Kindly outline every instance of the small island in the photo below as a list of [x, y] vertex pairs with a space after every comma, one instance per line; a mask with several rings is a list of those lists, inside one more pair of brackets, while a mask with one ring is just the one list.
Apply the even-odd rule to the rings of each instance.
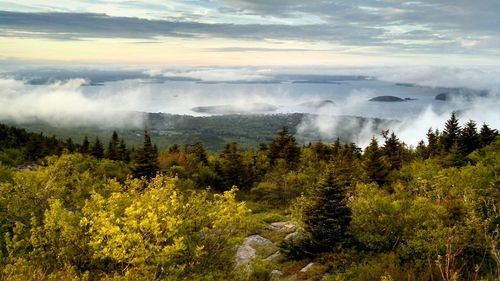
[[372, 98], [368, 101], [383, 102], [401, 102], [415, 100], [417, 99], [411, 98], [401, 98], [394, 96], [378, 96], [373, 98]]
[[193, 112], [201, 113], [216, 114], [256, 114], [273, 112], [279, 109], [275, 106], [270, 104], [262, 103], [249, 103], [251, 104], [235, 105], [222, 105], [206, 106], [202, 106], [191, 108]]
[[309, 101], [299, 104], [299, 106], [311, 108], [321, 108], [327, 106], [335, 106], [335, 102], [331, 100], [319, 100], [315, 101]]

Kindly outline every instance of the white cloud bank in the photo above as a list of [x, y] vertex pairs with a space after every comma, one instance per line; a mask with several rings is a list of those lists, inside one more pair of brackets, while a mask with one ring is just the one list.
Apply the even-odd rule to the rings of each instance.
[[132, 91], [124, 92], [108, 93], [104, 95], [98, 94], [93, 97], [84, 94], [81, 87], [87, 82], [83, 79], [73, 79], [63, 82], [57, 82], [47, 85], [27, 85], [23, 81], [8, 79], [0, 79], [0, 120], [13, 120], [20, 123], [38, 121], [44, 121], [56, 126], [80, 126], [119, 127], [142, 126], [142, 120], [139, 115], [130, 112], [135, 104], [141, 100], [141, 93]]
[[[13, 120], [20, 122], [44, 121], [57, 126], [141, 127], [144, 121], [142, 115], [134, 112], [164, 112], [176, 114], [194, 114], [192, 107], [230, 104], [244, 106], [254, 103], [264, 103], [278, 106], [278, 112], [293, 112], [301, 102], [323, 99], [309, 91], [300, 94], [288, 92], [286, 85], [276, 84], [268, 87], [261, 84], [246, 86], [236, 84], [212, 85], [205, 85], [192, 82], [170, 82], [163, 84], [148, 84], [141, 80], [126, 80], [108, 83], [104, 86], [82, 86], [87, 82], [83, 79], [71, 79], [65, 82], [57, 82], [47, 85], [31, 85], [19, 80], [7, 78], [0, 78], [0, 120]], [[272, 80], [277, 74], [290, 73], [307, 73], [327, 75], [369, 75], [384, 81], [413, 83], [431, 87], [466, 87], [489, 91], [489, 97], [478, 97], [470, 100], [455, 98], [439, 108], [431, 106], [422, 107], [420, 111], [405, 115], [385, 114], [401, 122], [388, 128], [396, 132], [400, 139], [409, 145], [416, 145], [425, 135], [430, 126], [441, 130], [452, 111], [458, 110], [461, 122], [466, 122], [470, 119], [475, 120], [480, 127], [484, 122], [495, 128], [500, 128], [500, 68], [490, 67], [401, 67], [397, 68], [296, 69], [210, 68], [161, 70], [150, 70], [150, 75], [179, 76], [208, 81]], [[374, 95], [371, 89], [353, 89], [344, 100], [334, 100], [336, 106], [328, 106], [317, 111], [320, 116], [306, 119], [297, 129], [299, 133], [314, 130], [324, 139], [335, 138], [335, 132], [341, 129], [345, 131], [349, 124], [337, 122], [336, 115], [363, 115], [367, 106], [367, 100]], [[373, 123], [369, 123], [360, 129], [356, 123], [352, 127], [358, 130], [355, 142], [361, 146], [366, 145], [371, 137], [380, 133], [373, 130]]]
[[[454, 96], [446, 105], [438, 109], [430, 105], [417, 114], [405, 116], [394, 116], [393, 119], [401, 121], [387, 128], [395, 132], [398, 137], [408, 145], [416, 146], [419, 141], [426, 138], [426, 134], [429, 128], [442, 130], [446, 121], [453, 111], [458, 111], [460, 122], [463, 124], [469, 120], [477, 121], [479, 127], [484, 123], [494, 128], [500, 128], [500, 67], [425, 67], [405, 67], [358, 69], [351, 68], [339, 70], [340, 69], [324, 70], [331, 74], [345, 73], [343, 74], [369, 75], [381, 80], [394, 82], [407, 83], [431, 87], [445, 87], [456, 88], [461, 87], [479, 90], [485, 90], [489, 93], [487, 97], [462, 98]], [[311, 130], [311, 125], [325, 138], [334, 138], [336, 129], [339, 124], [334, 115], [349, 115], [349, 112], [357, 111], [361, 104], [366, 101], [370, 93], [365, 91], [353, 91], [349, 99], [335, 108], [312, 120], [308, 120], [299, 125], [298, 129], [299, 133], [305, 130]], [[367, 123], [361, 130], [355, 140], [358, 145], [365, 147], [373, 136], [381, 139], [381, 132], [373, 131], [371, 123]]]

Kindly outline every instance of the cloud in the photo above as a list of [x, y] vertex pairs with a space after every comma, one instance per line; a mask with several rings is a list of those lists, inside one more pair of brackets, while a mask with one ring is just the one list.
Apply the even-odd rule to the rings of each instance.
[[[387, 81], [409, 83], [422, 86], [435, 87], [448, 87], [452, 88], [461, 87], [488, 91], [488, 97], [472, 97], [462, 98], [457, 96], [438, 107], [430, 105], [415, 113], [407, 112], [408, 113], [392, 117], [400, 122], [387, 123], [385, 128], [395, 132], [398, 137], [407, 144], [415, 147], [419, 141], [426, 138], [426, 132], [430, 128], [442, 130], [446, 121], [453, 111], [457, 111], [461, 123], [463, 124], [469, 120], [474, 120], [480, 125], [485, 123], [494, 128], [500, 128], [500, 81], [494, 77], [499, 77], [500, 71], [497, 67], [428, 67], [365, 68], [339, 69], [322, 70], [327, 73], [342, 73], [347, 74], [370, 75], [378, 79]], [[370, 113], [365, 109], [367, 99], [374, 94], [369, 90], [353, 90], [349, 98], [334, 109], [330, 109], [324, 114], [303, 121], [298, 127], [298, 133], [314, 130], [325, 139], [335, 138], [339, 127], [355, 128], [357, 132], [354, 138], [358, 145], [365, 147], [373, 135], [381, 140], [380, 127], [375, 127], [372, 121], [360, 127], [356, 124], [346, 125], [339, 122], [338, 115], [350, 115], [354, 112], [364, 111], [366, 115]]]
[[143, 123], [141, 114], [131, 112], [143, 98], [142, 93], [133, 90], [101, 93], [96, 93], [92, 96], [84, 94], [82, 86], [87, 82], [83, 79], [71, 79], [63, 82], [57, 81], [51, 84], [34, 86], [26, 84], [22, 81], [6, 78], [0, 78], [0, 120], [13, 120], [21, 123], [42, 121], [47, 122], [55, 126], [86, 126], [109, 127], [141, 127]]
[[497, 80], [500, 75], [500, 69], [496, 66], [475, 66], [463, 67], [441, 66], [413, 66], [411, 67], [374, 68], [370, 70], [374, 76], [381, 80], [396, 82], [403, 82], [412, 83], [424, 86], [437, 87], [463, 87], [477, 89], [487, 89], [494, 92], [500, 89], [500, 82]]
[[147, 39], [162, 37], [204, 38], [207, 37], [249, 39], [259, 39], [312, 40], [324, 40], [350, 43], [367, 41], [372, 43], [378, 41], [377, 36], [382, 32], [376, 28], [368, 27], [356, 28], [356, 32], [349, 32], [349, 26], [340, 25], [330, 26], [326, 29], [322, 26], [314, 25], [301, 25], [293, 26], [274, 24], [244, 24], [187, 22], [160, 20], [152, 20], [128, 17], [111, 17], [104, 14], [78, 13], [35, 13], [9, 12], [1, 11], [0, 16], [0, 27], [3, 33], [11, 34], [15, 31], [17, 36], [34, 36], [59, 39], [62, 37], [70, 39], [87, 38], [124, 38]]
[[[235, 68], [202, 67], [204, 68], [151, 69], [147, 72], [154, 80], [147, 79], [148, 75], [136, 75], [139, 71], [126, 72], [126, 80], [112, 80], [103, 86], [85, 86], [89, 81], [73, 74], [63, 82], [49, 79], [50, 84], [30, 85], [26, 76], [23, 80], [0, 78], [0, 120], [13, 119], [19, 122], [45, 121], [58, 126], [142, 127], [143, 115], [134, 112], [163, 112], [178, 114], [201, 115], [192, 111], [192, 107], [230, 105], [245, 108], [252, 104], [269, 104], [277, 107], [277, 113], [306, 112], [317, 114], [304, 119], [297, 129], [299, 135], [312, 137], [311, 141], [337, 138], [339, 132], [355, 141], [360, 146], [365, 146], [373, 135], [379, 136], [382, 129], [392, 129], [406, 144], [415, 146], [425, 135], [430, 126], [441, 130], [452, 111], [458, 110], [462, 124], [472, 118], [480, 125], [484, 122], [495, 128], [500, 128], [500, 82], [495, 78], [500, 76], [500, 70], [490, 67], [442, 67], [310, 69]], [[294, 84], [288, 83], [267, 85], [259, 84], [197, 84], [198, 80], [219, 82], [232, 81], [267, 81], [291, 76], [321, 80], [330, 75], [366, 75], [387, 81], [413, 83], [418, 85], [403, 90], [430, 93], [433, 100], [433, 92], [440, 93], [440, 89], [430, 89], [418, 90], [418, 87], [464, 87], [489, 91], [488, 97], [466, 98], [455, 98], [448, 102], [433, 102], [428, 107], [424, 101], [413, 111], [412, 103], [418, 104], [419, 100], [397, 105], [383, 103], [379, 104], [368, 102], [369, 98], [386, 92], [397, 93], [399, 87], [377, 81], [344, 81], [341, 85], [317, 84]], [[356, 118], [346, 119], [337, 117], [348, 115], [395, 119], [399, 122], [384, 122], [373, 120], [363, 124]], [[304, 108], [301, 104], [321, 101], [331, 97], [336, 104], [322, 107]], [[193, 82], [169, 82], [162, 84], [155, 83], [158, 77], [181, 77], [193, 79]], [[92, 69], [87, 69], [81, 74], [90, 73]], [[345, 97], [342, 89], [348, 89]], [[110, 73], [124, 73], [114, 71]]]
[[181, 77], [198, 80], [218, 82], [231, 81], [253, 81], [272, 80], [273, 78], [269, 69], [245, 68], [202, 68], [180, 69], [175, 70], [169, 69], [153, 69], [145, 72], [153, 76], [174, 77]]
[[313, 49], [299, 48], [272, 48], [250, 47], [221, 47], [219, 48], [205, 48], [206, 51], [213, 52], [301, 52], [314, 51], [318, 51]]

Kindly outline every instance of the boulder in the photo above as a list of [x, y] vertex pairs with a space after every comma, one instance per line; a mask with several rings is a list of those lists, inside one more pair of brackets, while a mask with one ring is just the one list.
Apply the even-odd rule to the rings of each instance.
[[237, 248], [236, 257], [236, 267], [238, 268], [242, 268], [240, 267], [244, 266], [246, 270], [246, 272], [250, 272], [251, 268], [250, 267], [250, 263], [256, 256], [256, 250], [250, 246], [248, 245], [241, 245]]
[[272, 223], [265, 228], [265, 230], [272, 231], [277, 231], [286, 233], [290, 233], [295, 231], [297, 227], [296, 226], [294, 223], [290, 222], [274, 222], [276, 223]]
[[284, 273], [279, 270], [272, 270], [271, 274], [271, 278], [275, 279], [280, 278], [283, 274]]
[[282, 260], [284, 260], [284, 258], [283, 253], [282, 255], [280, 251], [278, 251], [274, 253], [266, 258], [265, 261], [278, 262]]
[[297, 231], [290, 233], [285, 236], [285, 241], [292, 243], [299, 241], [301, 237], [300, 236], [299, 232]]
[[269, 245], [273, 243], [270, 240], [263, 237], [259, 235], [252, 235], [247, 237], [244, 240], [243, 245], [247, 245], [253, 247], [261, 245]]
[[305, 266], [305, 267], [300, 270], [300, 272], [305, 273], [311, 269], [314, 265], [316, 263], [311, 262], [310, 263]]
[[238, 268], [245, 267], [247, 274], [251, 271], [250, 263], [256, 256], [256, 251], [254, 247], [261, 245], [271, 245], [272, 243], [271, 241], [259, 235], [253, 235], [245, 238], [242, 245], [238, 246], [236, 253], [235, 259], [236, 267]]

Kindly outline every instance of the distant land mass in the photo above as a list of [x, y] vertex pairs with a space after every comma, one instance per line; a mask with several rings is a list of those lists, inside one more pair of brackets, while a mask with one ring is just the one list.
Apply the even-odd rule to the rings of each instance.
[[233, 142], [238, 142], [242, 148], [256, 148], [261, 143], [270, 143], [282, 126], [287, 126], [301, 144], [305, 144], [312, 141], [321, 140], [325, 142], [333, 142], [337, 136], [343, 141], [356, 140], [360, 131], [366, 124], [370, 124], [373, 130], [379, 132], [398, 121], [382, 119], [347, 116], [337, 116], [338, 126], [331, 139], [325, 139], [318, 135], [316, 130], [305, 131], [297, 134], [296, 128], [305, 121], [306, 127], [312, 127], [308, 125], [317, 115], [297, 113], [289, 114], [277, 114], [243, 115], [239, 114], [198, 117], [187, 115], [178, 115], [162, 113], [146, 113], [136, 112], [138, 118], [144, 118], [144, 127], [126, 128], [101, 128], [93, 126], [65, 127], [51, 125], [45, 122], [18, 123], [11, 121], [4, 120], [0, 122], [50, 136], [66, 139], [71, 137], [74, 142], [81, 142], [86, 135], [92, 141], [97, 135], [106, 145], [114, 129], [122, 136], [128, 144], [136, 147], [143, 144], [143, 130], [146, 126], [151, 134], [152, 140], [162, 150], [175, 143], [182, 145], [202, 141], [207, 149], [214, 152], [221, 151], [226, 143]]
[[416, 87], [417, 85], [413, 83], [395, 83], [394, 85], [402, 87]]
[[444, 101], [448, 101], [452, 99], [463, 99], [467, 101], [471, 101], [473, 99], [477, 97], [487, 97], [490, 93], [486, 90], [478, 90], [466, 88], [446, 88], [440, 87], [436, 89], [442, 92], [438, 94], [435, 97], [436, 100]]
[[275, 111], [279, 108], [271, 104], [261, 103], [250, 103], [252, 104], [238, 105], [223, 105], [207, 106], [203, 106], [195, 107], [191, 109], [194, 112], [200, 113], [217, 114], [251, 114], [270, 113]]
[[299, 106], [311, 108], [321, 108], [327, 106], [335, 106], [335, 102], [331, 100], [320, 100], [316, 101], [310, 101], [299, 104]]
[[379, 96], [369, 99], [369, 101], [382, 102], [401, 102], [415, 100], [414, 98], [401, 98], [394, 96]]
[[298, 81], [294, 81], [291, 83], [300, 84], [336, 84], [338, 85], [343, 84], [347, 84], [344, 82], [329, 81], [325, 81], [307, 80], [296, 80]]

